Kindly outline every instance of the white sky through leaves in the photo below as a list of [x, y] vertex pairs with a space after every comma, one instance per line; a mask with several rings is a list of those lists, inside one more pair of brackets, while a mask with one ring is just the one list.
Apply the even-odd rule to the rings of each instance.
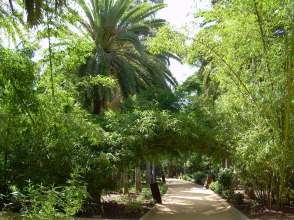
[[[174, 27], [179, 31], [183, 31], [188, 32], [189, 37], [193, 37], [200, 27], [199, 24], [195, 20], [195, 15], [198, 10], [206, 10], [210, 9], [211, 5], [210, 0], [163, 0], [167, 5], [167, 7], [161, 10], [158, 14], [159, 17], [166, 20]], [[171, 70], [174, 76], [175, 76], [179, 83], [181, 83], [186, 80], [189, 76], [195, 72], [196, 68], [191, 67], [191, 66], [186, 64], [182, 64], [175, 60], [171, 60], [170, 70]]]

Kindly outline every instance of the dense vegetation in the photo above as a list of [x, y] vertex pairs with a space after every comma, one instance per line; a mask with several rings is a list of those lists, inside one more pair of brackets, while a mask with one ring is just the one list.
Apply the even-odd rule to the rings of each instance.
[[[287, 206], [294, 197], [294, 128], [294, 89], [293, 85], [294, 67], [294, 21], [293, 0], [225, 0], [215, 1], [211, 10], [198, 13], [203, 19], [202, 28], [192, 40], [183, 33], [179, 33], [164, 20], [157, 18], [156, 13], [166, 6], [158, 1], [104, 0], [2, 1], [0, 12], [0, 209], [19, 212], [28, 218], [52, 218], [56, 216], [72, 216], [84, 213], [103, 212], [103, 195], [113, 192], [138, 193], [143, 198], [151, 196], [146, 187], [162, 175], [173, 176], [184, 174], [184, 178], [204, 185], [207, 175], [213, 177], [212, 189], [237, 203], [242, 202], [243, 196], [234, 194], [234, 189], [241, 188], [254, 200], [269, 207]], [[180, 86], [169, 70], [169, 59], [176, 59], [198, 67], [197, 71]]]

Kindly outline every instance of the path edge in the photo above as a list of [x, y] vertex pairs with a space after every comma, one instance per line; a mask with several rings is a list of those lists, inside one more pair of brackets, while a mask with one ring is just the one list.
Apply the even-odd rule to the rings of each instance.
[[[233, 214], [239, 218], [239, 220], [250, 220], [247, 216], [240, 211], [231, 204], [229, 203], [223, 198], [221, 196], [210, 189], [206, 189], [211, 191], [219, 197], [222, 201], [223, 202], [230, 206], [230, 210]], [[143, 220], [147, 219], [153, 215], [157, 208], [159, 204], [155, 204], [151, 209], [140, 218], [139, 219], [139, 220]], [[194, 185], [199, 185], [194, 183], [194, 182], [190, 181], [182, 180], [189, 183], [193, 183]], [[168, 188], [168, 191], [165, 193], [167, 194], [169, 190]]]
[[157, 205], [156, 203], [154, 207], [153, 207], [146, 213], [140, 218], [138, 219], [140, 220], [144, 220], [149, 218], [150, 216], [154, 215], [154, 213], [157, 207]]
[[249, 218], [244, 214], [236, 208], [230, 204], [231, 208], [231, 212], [235, 215], [239, 216], [240, 218], [240, 220], [249, 220]]
[[[157, 209], [158, 205], [162, 205], [160, 204], [155, 204], [151, 209], [140, 218], [139, 219], [139, 220], [143, 220], [147, 219], [151, 216], [154, 215], [155, 210]], [[162, 197], [162, 201], [163, 203], [163, 199], [166, 194], [168, 194], [169, 190], [169, 186], [166, 192]]]
[[229, 210], [231, 212], [236, 216], [240, 219], [238, 220], [251, 220], [248, 217], [235, 207], [231, 204], [225, 199], [223, 198], [218, 194], [210, 189], [207, 190], [209, 190], [220, 198], [222, 202], [223, 202], [230, 207]]

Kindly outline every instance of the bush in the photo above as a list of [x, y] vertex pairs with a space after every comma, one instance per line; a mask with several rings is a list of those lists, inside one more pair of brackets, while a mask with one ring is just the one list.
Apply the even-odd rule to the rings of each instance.
[[206, 174], [204, 172], [200, 171], [196, 172], [193, 176], [194, 180], [195, 183], [200, 185], [204, 185], [206, 178]]
[[232, 189], [233, 183], [233, 173], [231, 169], [223, 169], [219, 172], [218, 177], [218, 182], [222, 185], [224, 190], [227, 190]]
[[183, 180], [189, 181], [193, 181], [193, 179], [190, 175], [186, 174], [185, 173], [182, 177]]
[[232, 199], [234, 194], [233, 190], [229, 189], [223, 189], [222, 187], [222, 192], [220, 193], [222, 197], [227, 199], [230, 200]]
[[242, 205], [244, 202], [244, 195], [241, 193], [235, 193], [237, 194], [233, 194], [231, 201], [233, 204], [238, 205]]
[[168, 190], [168, 186], [166, 184], [160, 183], [159, 184], [159, 188], [161, 196], [164, 196], [162, 195], [166, 194], [167, 190]]
[[137, 199], [142, 201], [145, 200], [152, 200], [153, 197], [152, 196], [151, 189], [150, 191], [149, 185], [148, 187], [144, 187], [142, 188], [142, 192], [140, 194]]
[[210, 186], [210, 189], [216, 193], [219, 194], [221, 194], [223, 189], [221, 188], [223, 188], [221, 184], [217, 181], [216, 182], [212, 182]]
[[22, 202], [23, 205], [22, 210], [22, 214], [26, 216], [29, 219], [48, 219], [53, 218], [58, 216], [59, 212], [57, 208], [57, 204], [59, 199], [59, 192], [55, 189], [57, 188], [48, 188], [44, 186], [40, 185], [36, 186], [32, 185], [30, 181], [28, 185], [26, 188], [26, 194], [25, 198]]
[[24, 190], [24, 194], [17, 192], [13, 193], [22, 205], [22, 215], [26, 216], [29, 219], [54, 219], [58, 217], [68, 217], [73, 216], [78, 213], [81, 209], [84, 202], [87, 197], [87, 193], [85, 184], [79, 180], [79, 176], [77, 173], [76, 175], [72, 175], [71, 179], [67, 181], [67, 185], [59, 187], [49, 187], [41, 185], [34, 185], [29, 181], [27, 186]]
[[87, 192], [87, 188], [85, 184], [81, 181], [78, 179], [81, 177], [76, 174], [73, 174], [71, 179], [67, 181], [68, 185], [67, 185], [63, 188], [62, 195], [61, 193], [63, 211], [65, 212], [66, 216], [73, 216], [78, 213], [81, 209], [84, 202], [88, 196]]

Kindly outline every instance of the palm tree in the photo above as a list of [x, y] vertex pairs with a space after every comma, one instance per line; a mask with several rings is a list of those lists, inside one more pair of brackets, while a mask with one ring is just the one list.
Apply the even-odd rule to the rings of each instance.
[[[31, 26], [39, 24], [42, 20], [43, 13], [46, 8], [51, 7], [55, 7], [55, 10], [60, 9], [61, 9], [63, 5], [65, 5], [66, 0], [23, 0], [23, 6], [21, 5], [24, 9], [25, 9], [27, 16], [27, 20], [28, 24], [33, 25]], [[20, 5], [18, 1], [14, 0], [0, 0], [0, 4], [9, 4], [11, 12], [15, 12], [15, 6], [19, 7]], [[0, 12], [1, 14], [1, 9]]]
[[16, 43], [18, 37], [22, 40], [26, 39], [25, 38], [23, 34], [24, 27], [23, 24], [21, 14], [15, 11], [11, 10], [9, 2], [5, 2], [4, 0], [0, 0], [0, 30], [2, 37], [0, 40], [0, 45], [2, 45], [8, 42], [8, 41], [11, 42]]
[[[165, 60], [149, 54], [144, 44], [144, 40], [147, 36], [151, 36], [157, 28], [163, 25], [165, 21], [161, 19], [155, 19], [155, 13], [165, 6], [162, 4], [152, 4], [146, 3], [140, 4], [136, 4], [131, 0], [78, 0], [79, 4], [84, 14], [81, 18], [81, 23], [92, 40], [95, 44], [95, 48], [92, 54], [87, 60], [85, 64], [80, 67], [79, 72], [80, 76], [91, 75], [99, 75], [110, 76], [118, 80], [119, 88], [119, 94], [121, 94], [122, 98], [126, 98], [130, 95], [136, 94], [150, 87], [160, 87], [170, 90], [170, 87], [176, 85], [176, 81], [167, 67]], [[99, 114], [106, 104], [110, 99], [111, 90], [96, 86], [86, 93], [87, 100], [92, 103], [93, 108], [93, 112]]]

